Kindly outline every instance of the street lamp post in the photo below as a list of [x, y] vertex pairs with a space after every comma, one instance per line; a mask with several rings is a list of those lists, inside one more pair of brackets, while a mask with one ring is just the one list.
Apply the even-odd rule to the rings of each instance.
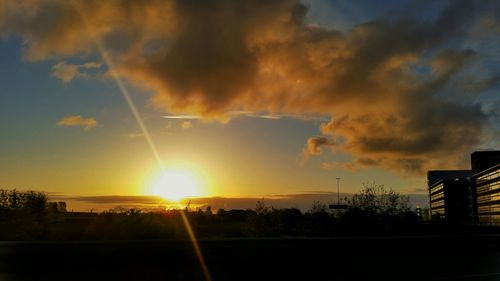
[[340, 177], [338, 177], [336, 178], [337, 182], [337, 198], [338, 196], [337, 204], [340, 205], [340, 198], [339, 189], [339, 185]]
[[337, 204], [330, 204], [329, 207], [330, 209], [339, 210], [343, 210], [347, 209], [347, 205], [345, 204], [341, 205], [340, 202], [340, 194], [339, 187], [340, 177], [338, 177], [336, 178], [337, 182]]

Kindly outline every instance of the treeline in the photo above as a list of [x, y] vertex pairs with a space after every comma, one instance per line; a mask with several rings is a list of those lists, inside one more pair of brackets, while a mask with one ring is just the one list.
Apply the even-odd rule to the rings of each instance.
[[383, 186], [373, 184], [364, 186], [361, 192], [348, 200], [348, 209], [339, 211], [330, 211], [326, 205], [316, 201], [309, 211], [303, 212], [295, 208], [278, 209], [267, 205], [264, 199], [257, 202], [255, 209], [241, 210], [219, 210], [214, 214], [209, 206], [204, 210], [164, 210], [145, 212], [135, 209], [126, 210], [119, 208], [96, 214], [66, 212], [65, 202], [50, 202], [45, 193], [33, 191], [0, 190], [0, 240], [33, 240], [140, 239], [178, 239], [187, 237], [184, 214], [198, 238], [250, 237], [319, 236], [398, 234], [412, 234], [418, 223], [418, 217], [409, 207], [408, 198], [390, 190], [385, 190]]
[[65, 202], [49, 202], [46, 194], [42, 192], [9, 190], [0, 189], [0, 240], [27, 240], [52, 238], [57, 239], [62, 226], [61, 223], [63, 221], [66, 210], [66, 206]]
[[264, 199], [257, 202], [255, 209], [241, 210], [219, 210], [214, 214], [210, 207], [196, 210], [162, 210], [145, 212], [140, 210], [119, 208], [100, 213], [80, 213], [66, 212], [65, 202], [50, 202], [44, 192], [8, 190], [0, 190], [0, 240], [105, 240], [128, 239], [188, 239], [184, 217], [186, 218], [197, 238], [264, 237], [320, 237], [374, 235], [405, 235], [434, 234], [438, 232], [454, 231], [458, 229], [429, 228], [428, 225], [420, 223], [418, 216], [410, 207], [408, 198], [391, 190], [387, 190], [381, 185], [372, 184], [363, 186], [362, 190], [349, 199], [344, 199], [348, 206], [347, 210], [329, 210], [328, 206], [316, 201], [309, 211], [304, 212], [295, 208], [278, 209], [267, 205]]

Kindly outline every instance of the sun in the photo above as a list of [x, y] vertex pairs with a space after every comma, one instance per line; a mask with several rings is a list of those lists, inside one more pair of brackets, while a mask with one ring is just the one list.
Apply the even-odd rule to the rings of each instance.
[[178, 201], [181, 199], [188, 197], [195, 197], [200, 195], [199, 190], [199, 185], [195, 177], [187, 171], [170, 170], [168, 171], [163, 171], [153, 182], [151, 189], [151, 194], [173, 201]]

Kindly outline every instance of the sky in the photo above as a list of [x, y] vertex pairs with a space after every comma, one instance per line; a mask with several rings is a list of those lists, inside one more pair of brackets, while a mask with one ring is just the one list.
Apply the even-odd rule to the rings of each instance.
[[137, 198], [137, 204], [152, 193], [151, 188], [164, 170], [187, 173], [198, 189], [196, 195], [207, 200], [211, 197], [238, 198], [286, 198], [289, 204], [301, 204], [303, 198], [334, 200], [338, 177], [342, 194], [358, 193], [363, 183], [376, 182], [401, 193], [415, 195], [425, 203], [426, 171], [432, 169], [468, 169], [471, 151], [499, 149], [500, 7], [499, 1], [223, 1], [155, 1], [26, 1], [0, 0], [0, 188], [41, 190], [80, 206], [90, 202], [103, 207]]

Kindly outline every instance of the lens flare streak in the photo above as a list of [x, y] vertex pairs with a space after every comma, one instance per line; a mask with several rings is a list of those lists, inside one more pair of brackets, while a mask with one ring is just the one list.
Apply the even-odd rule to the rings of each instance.
[[[97, 36], [93, 33], [91, 29], [86, 28], [93, 38], [100, 54], [106, 64], [120, 91], [127, 103], [129, 108], [131, 111], [146, 139], [149, 146], [161, 169], [163, 166], [163, 162], [155, 146], [150, 134], [141, 117], [128, 91], [116, 70], [112, 60]], [[190, 239], [192, 241], [193, 247], [203, 272], [206, 281], [212, 281], [212, 279], [200, 247], [187, 217], [183, 210], [181, 212], [182, 219]], [[89, 26], [87, 17], [82, 11], [78, 2], [75, 0], [73, 2], [75, 8], [81, 17], [83, 22], [87, 27]]]

